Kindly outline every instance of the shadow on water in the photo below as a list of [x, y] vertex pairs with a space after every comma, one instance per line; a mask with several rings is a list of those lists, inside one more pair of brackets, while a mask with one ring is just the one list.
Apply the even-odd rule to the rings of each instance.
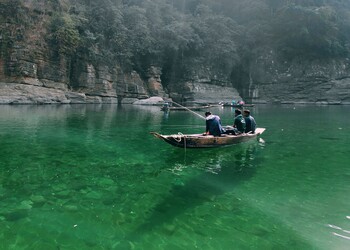
[[175, 218], [189, 210], [208, 202], [214, 202], [216, 197], [234, 191], [235, 187], [253, 176], [259, 163], [256, 155], [258, 154], [260, 145], [256, 142], [243, 144], [233, 148], [214, 149], [206, 150], [190, 150], [183, 156], [185, 152], [177, 150], [172, 151], [169, 155], [167, 161], [172, 168], [168, 170], [174, 173], [175, 181], [169, 191], [158, 204], [149, 211], [150, 214], [145, 221], [125, 238], [129, 241], [135, 242], [139, 241], [143, 234], [147, 234], [166, 224], [171, 223]]
[[[141, 222], [124, 237], [118, 239], [116, 245], [128, 249], [132, 249], [136, 246], [141, 246], [151, 239], [175, 240], [177, 237], [169, 238], [169, 236], [178, 235], [177, 230], [182, 234], [189, 234], [188, 240], [200, 241], [215, 236], [219, 231], [222, 236], [221, 241], [231, 244], [236, 242], [245, 246], [263, 243], [267, 246], [274, 246], [279, 249], [310, 249], [309, 243], [286, 225], [280, 224], [275, 218], [271, 218], [257, 207], [252, 206], [249, 202], [240, 199], [239, 191], [246, 182], [250, 182], [263, 162], [264, 143], [255, 142], [241, 144], [237, 146], [220, 149], [200, 150], [189, 150], [185, 152], [180, 150], [171, 150], [165, 162], [169, 166], [167, 174], [173, 173], [173, 181], [167, 191], [164, 191], [157, 204], [150, 208], [145, 208], [145, 217], [140, 218]], [[212, 242], [207, 245], [214, 244], [216, 249], [227, 249], [224, 242], [219, 246]], [[163, 172], [158, 178], [165, 177]]]

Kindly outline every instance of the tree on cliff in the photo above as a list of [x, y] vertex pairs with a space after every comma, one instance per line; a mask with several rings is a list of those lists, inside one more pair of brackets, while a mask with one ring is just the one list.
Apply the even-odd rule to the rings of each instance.
[[[229, 75], [235, 65], [263, 47], [275, 47], [277, 51], [283, 52], [287, 56], [298, 56], [311, 57], [324, 56], [329, 57], [341, 55], [347, 52], [348, 36], [342, 32], [348, 29], [349, 19], [343, 9], [350, 8], [349, 4], [341, 3], [337, 1], [293, 0], [253, 0], [249, 1], [229, 0], [159, 0], [147, 1], [135, 0], [113, 1], [109, 0], [89, 1], [81, 0], [80, 4], [85, 5], [83, 16], [87, 20], [83, 26], [84, 32], [79, 32], [84, 45], [94, 37], [94, 46], [90, 47], [89, 54], [100, 53], [103, 59], [111, 62], [118, 61], [127, 69], [141, 71], [153, 64], [158, 64], [165, 69], [172, 70], [171, 74], [177, 79], [186, 76], [186, 67], [199, 63], [211, 67], [213, 71], [217, 71]], [[70, 52], [79, 45], [79, 36], [70, 19], [66, 17], [62, 22], [65, 26], [54, 31], [56, 39], [60, 45], [60, 51], [64, 53]]]
[[57, 49], [58, 53], [63, 55], [70, 56], [76, 51], [81, 42], [80, 34], [75, 25], [77, 25], [73, 21], [69, 15], [58, 16], [58, 15], [53, 18], [51, 23], [50, 30], [49, 39], [53, 48]]
[[273, 22], [274, 38], [279, 49], [289, 56], [305, 56], [307, 55], [311, 57], [329, 57], [341, 55], [348, 52], [345, 44], [340, 35], [340, 24], [337, 18], [337, 14], [334, 9], [330, 7], [304, 8], [300, 6], [289, 6], [280, 10]]

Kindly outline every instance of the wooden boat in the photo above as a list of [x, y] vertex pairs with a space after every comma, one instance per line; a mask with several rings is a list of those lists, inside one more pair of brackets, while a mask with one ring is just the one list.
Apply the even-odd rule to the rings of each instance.
[[171, 106], [171, 107], [164, 106], [160, 109], [163, 111], [188, 111], [188, 109], [193, 110], [204, 110], [209, 108], [212, 106], [201, 106], [185, 107], [175, 107]]
[[224, 134], [221, 136], [216, 137], [211, 135], [195, 134], [180, 134], [182, 133], [171, 135], [163, 135], [155, 132], [151, 132], [154, 136], [165, 141], [166, 142], [174, 146], [184, 148], [207, 148], [220, 147], [225, 146], [232, 145], [248, 141], [256, 138], [262, 134], [265, 130], [265, 128], [256, 128], [255, 133], [246, 133], [238, 135], [234, 135]]

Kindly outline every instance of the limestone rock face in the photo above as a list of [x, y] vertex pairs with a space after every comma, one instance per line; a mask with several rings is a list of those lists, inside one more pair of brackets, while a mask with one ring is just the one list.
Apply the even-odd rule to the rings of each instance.
[[71, 103], [71, 100], [67, 98], [65, 91], [56, 89], [51, 89], [39, 86], [30, 85], [13, 83], [9, 84], [10, 83], [4, 83], [0, 82], [0, 104], [44, 104], [59, 103], [64, 104]]
[[233, 99], [237, 101], [242, 99], [241, 97], [235, 88], [231, 87], [214, 85], [212, 84], [198, 83], [187, 83], [188, 87], [192, 90], [193, 94], [193, 98], [196, 102], [203, 103], [217, 103], [221, 101], [226, 102], [231, 102]]
[[83, 70], [76, 72], [78, 81], [72, 84], [73, 88], [88, 95], [93, 96], [108, 97], [112, 97], [116, 98], [117, 97], [115, 85], [113, 81], [114, 76], [107, 66], [99, 66], [96, 68], [91, 64], [86, 64], [82, 66]]
[[146, 99], [138, 100], [132, 103], [135, 105], [160, 105], [164, 104], [164, 102], [163, 98], [154, 96], [155, 97], [151, 97]]
[[269, 103], [273, 102], [280, 103], [312, 103], [335, 104], [350, 104], [350, 63], [349, 59], [326, 60], [317, 60], [303, 61], [295, 59], [291, 61], [279, 61], [272, 51], [263, 57], [257, 58], [250, 67], [250, 82], [245, 84], [248, 93], [255, 103]]
[[152, 66], [149, 70], [148, 73], [148, 88], [151, 95], [154, 96], [167, 97], [162, 85], [160, 75], [161, 77], [161, 68]]
[[170, 96], [174, 101], [189, 105], [196, 103], [203, 104], [216, 104], [222, 101], [225, 102], [230, 102], [234, 99], [235, 100], [242, 100], [242, 98], [239, 94], [235, 88], [227, 86], [220, 86], [208, 83], [198, 82], [186, 82], [172, 89]]
[[117, 70], [118, 73], [116, 79], [116, 83], [117, 87], [116, 89], [119, 99], [129, 98], [142, 99], [148, 98], [149, 96], [144, 82], [136, 71], [132, 71], [131, 73], [125, 73], [120, 70]]
[[190, 106], [197, 104], [217, 104], [220, 102], [231, 102], [233, 100], [242, 100], [241, 96], [230, 79], [229, 74], [225, 74], [222, 70], [218, 70], [209, 65], [194, 63], [196, 64], [188, 64], [186, 68], [187, 70], [185, 77], [187, 80], [177, 82], [173, 82], [167, 85], [167, 90], [170, 98], [179, 103]]

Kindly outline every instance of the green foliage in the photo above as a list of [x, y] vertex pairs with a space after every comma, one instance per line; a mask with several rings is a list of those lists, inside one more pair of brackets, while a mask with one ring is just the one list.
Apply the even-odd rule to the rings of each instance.
[[84, 41], [90, 41], [90, 48], [94, 48], [94, 53], [102, 54], [104, 59], [112, 62], [116, 60], [126, 68], [141, 71], [154, 64], [162, 66], [167, 81], [175, 81], [181, 77], [185, 77], [188, 66], [197, 65], [207, 66], [229, 76], [243, 61], [252, 59], [267, 48], [274, 49], [280, 52], [282, 56], [292, 57], [319, 58], [331, 58], [337, 56], [346, 56], [349, 51], [350, 37], [349, 33], [350, 23], [349, 13], [344, 10], [350, 10], [349, 1], [323, 0], [166, 0], [133, 0], [115, 1], [101, 0], [97, 2], [90, 1], [86, 17], [89, 21], [84, 30]]
[[15, 41], [21, 38], [21, 35], [18, 26], [22, 25], [25, 26], [26, 24], [23, 17], [24, 15], [24, 11], [21, 4], [20, 0], [7, 1], [3, 0], [5, 1], [0, 1], [0, 58], [4, 58], [8, 57]]
[[69, 15], [65, 15], [61, 16], [54, 16], [51, 22], [50, 27], [50, 39], [51, 43], [56, 50], [61, 54], [67, 55], [69, 56], [73, 54], [81, 43], [81, 40], [79, 32], [77, 29], [75, 24], [72, 19]]
[[200, 20], [195, 23], [195, 28], [196, 32], [199, 36], [201, 42], [197, 49], [202, 56], [203, 62], [206, 61], [210, 62], [215, 69], [220, 69], [229, 74], [232, 69], [233, 65], [238, 62], [238, 55], [237, 50], [239, 41], [240, 33], [240, 29], [238, 25], [230, 19], [225, 17], [213, 15], [207, 15], [206, 13], [205, 17], [199, 16]]
[[[80, 14], [84, 17], [85, 21], [82, 27], [82, 49], [90, 60], [95, 61], [101, 61], [112, 64], [118, 62], [124, 66], [129, 68], [130, 62], [130, 52], [128, 46], [127, 29], [124, 24], [123, 19], [122, 7], [118, 0], [113, 3], [107, 0], [93, 1], [88, 0], [84, 7], [85, 11]], [[87, 4], [88, 8], [85, 8]]]
[[[350, 1], [346, 0], [182, 0], [84, 0], [67, 1], [51, 0], [47, 3], [54, 12], [49, 28], [49, 40], [51, 47], [58, 55], [73, 56], [77, 54], [92, 62], [101, 62], [113, 65], [119, 64], [125, 70], [136, 70], [141, 73], [154, 64], [162, 67], [166, 81], [171, 82], [186, 77], [187, 68], [205, 67], [225, 75], [231, 75], [247, 61], [254, 59], [267, 49], [280, 52], [281, 57], [328, 58], [348, 55], [350, 47]], [[0, 3], [1, 22], [12, 15], [11, 22], [21, 21], [22, 10], [18, 7], [22, 1], [4, 1]], [[6, 31], [1, 30], [3, 38]]]
[[309, 8], [305, 8], [298, 6], [290, 6], [292, 7], [287, 7], [280, 11], [274, 21], [274, 37], [278, 47], [279, 48], [290, 55], [303, 55], [329, 57], [339, 55], [344, 53], [344, 48], [339, 38], [339, 26], [335, 11], [330, 7]]

